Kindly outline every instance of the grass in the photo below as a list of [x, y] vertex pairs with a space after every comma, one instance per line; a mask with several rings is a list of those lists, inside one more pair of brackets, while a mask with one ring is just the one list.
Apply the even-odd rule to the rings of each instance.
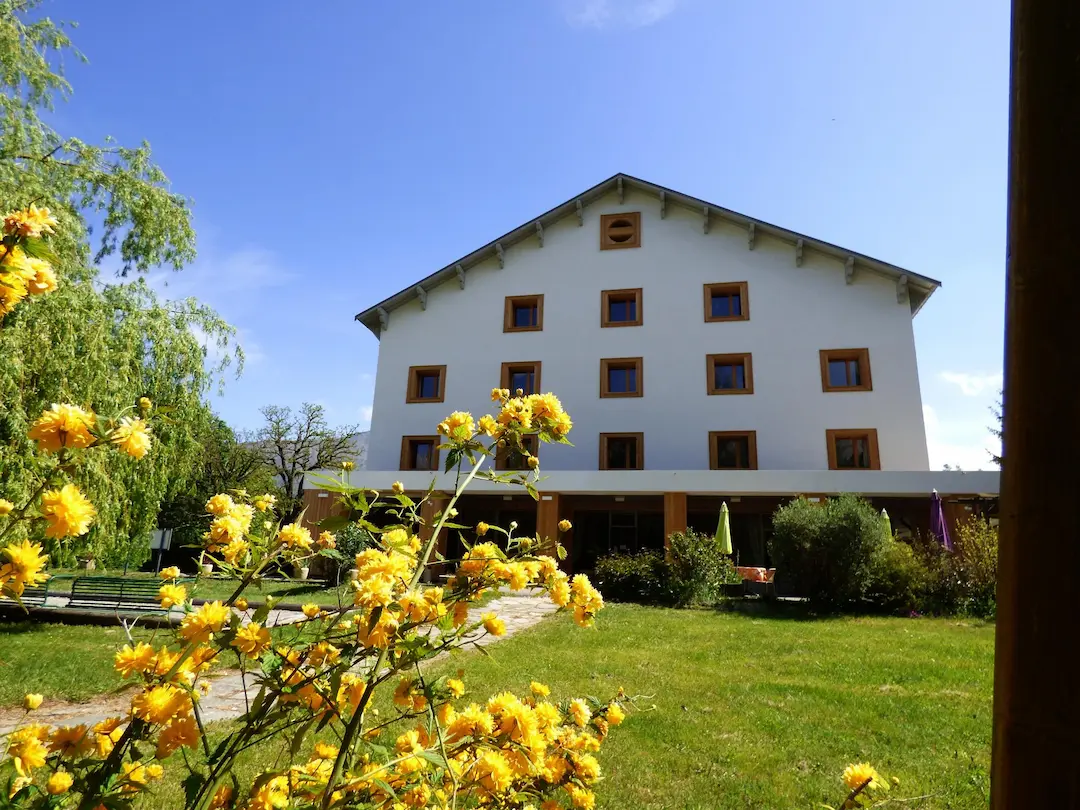
[[[984, 808], [988, 806], [993, 644], [992, 624], [931, 619], [857, 618], [806, 620], [612, 605], [601, 615], [595, 632], [576, 629], [566, 617], [550, 618], [533, 630], [499, 643], [488, 656], [471, 653], [432, 667], [435, 674], [466, 668], [467, 702], [507, 689], [526, 691], [531, 678], [548, 683], [556, 700], [582, 694], [608, 696], [622, 686], [631, 694], [644, 694], [624, 724], [613, 731], [600, 756], [606, 778], [599, 786], [597, 807], [696, 810], [838, 806], [844, 797], [839, 775], [848, 762], [871, 761], [883, 774], [901, 779], [894, 797], [929, 796], [919, 801], [895, 805], [913, 808]], [[239, 778], [250, 781], [261, 768], [281, 766], [288, 739], [238, 763]], [[180, 801], [174, 776], [141, 806], [167, 809]]]

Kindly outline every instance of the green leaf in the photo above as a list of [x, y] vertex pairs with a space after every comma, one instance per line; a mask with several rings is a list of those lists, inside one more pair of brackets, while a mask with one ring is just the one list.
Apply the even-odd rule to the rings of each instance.
[[23, 246], [26, 253], [32, 257], [47, 261], [54, 265], [60, 264], [60, 260], [48, 245], [41, 238], [30, 237], [25, 239]]
[[444, 769], [449, 768], [444, 758], [438, 752], [425, 750], [419, 753], [419, 756], [437, 766]]
[[532, 498], [535, 501], [539, 501], [539, 494], [535, 486], [530, 482], [526, 481], [524, 485], [527, 492]]
[[186, 806], [190, 807], [194, 805], [195, 798], [204, 782], [204, 778], [200, 772], [193, 770], [182, 782], [183, 787], [186, 799]]
[[319, 527], [324, 530], [331, 531], [336, 531], [342, 529], [351, 522], [348, 516], [342, 515], [330, 515], [318, 523]]
[[298, 755], [303, 745], [304, 739], [307, 733], [318, 718], [318, 716], [313, 716], [300, 726], [293, 738], [290, 747], [290, 752], [293, 757]]
[[411, 508], [415, 506], [414, 502], [408, 495], [402, 494], [395, 496], [402, 507]]
[[455, 448], [450, 448], [446, 455], [446, 460], [444, 466], [444, 472], [448, 473], [456, 467], [460, 458], [460, 451]]

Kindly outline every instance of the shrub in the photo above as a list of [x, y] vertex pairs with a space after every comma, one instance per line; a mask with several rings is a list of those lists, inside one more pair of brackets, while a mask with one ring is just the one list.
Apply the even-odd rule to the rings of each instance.
[[914, 545], [916, 553], [926, 570], [926, 579], [921, 600], [921, 609], [927, 612], [943, 614], [960, 614], [991, 618], [996, 615], [996, 587], [998, 540], [998, 530], [984, 518], [973, 517], [958, 524], [953, 551], [944, 550], [934, 539], [919, 538]]
[[667, 589], [664, 553], [659, 550], [649, 550], [634, 554], [609, 555], [598, 560], [595, 571], [597, 585], [606, 599], [647, 604], [667, 602], [669, 598]]
[[801, 498], [779, 508], [773, 518], [773, 536], [770, 542], [770, 553], [777, 568], [791, 584], [797, 594], [806, 597], [818, 607], [837, 608], [858, 604], [866, 597], [878, 559], [889, 539], [883, 529], [879, 513], [865, 500], [851, 494], [843, 494], [822, 504], [813, 504]]
[[871, 561], [867, 586], [864, 598], [874, 606], [891, 612], [906, 613], [916, 610], [924, 610], [923, 601], [929, 580], [929, 572], [922, 558], [916, 554], [911, 545], [894, 539], [890, 539], [885, 542]]
[[690, 530], [672, 533], [668, 538], [669, 548], [666, 569], [667, 588], [674, 603], [681, 606], [714, 603], [721, 597], [723, 584], [741, 582], [729, 556], [722, 553], [716, 538]]

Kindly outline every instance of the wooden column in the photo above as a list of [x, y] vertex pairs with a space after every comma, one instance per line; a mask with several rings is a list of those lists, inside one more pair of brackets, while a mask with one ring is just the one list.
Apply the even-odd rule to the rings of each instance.
[[994, 810], [1080, 808], [1080, 694], [1077, 664], [1069, 662], [1080, 638], [1080, 602], [1071, 579], [1080, 568], [1080, 525], [1075, 504], [1080, 485], [1080, 434], [1075, 421], [1080, 409], [1080, 338], [1075, 291], [1080, 258], [1080, 7], [1076, 0], [1013, 0], [1004, 424], [1004, 462], [1002, 471], [991, 802]]
[[[420, 529], [419, 537], [425, 542], [431, 537], [436, 522], [438, 513], [447, 507], [450, 499], [446, 494], [435, 492], [421, 504], [420, 516], [423, 524]], [[426, 581], [436, 581], [443, 572], [444, 565], [430, 565], [425, 574]], [[439, 534], [436, 543], [435, 550], [438, 554], [445, 555], [447, 544], [447, 530], [443, 529]]]
[[663, 499], [664, 507], [664, 535], [665, 549], [669, 544], [668, 538], [672, 533], [685, 531], [687, 527], [687, 494], [680, 492], [664, 493]]
[[558, 523], [561, 519], [559, 509], [560, 502], [559, 493], [545, 493], [540, 494], [540, 499], [537, 503], [537, 533], [542, 541], [554, 541], [559, 539]]

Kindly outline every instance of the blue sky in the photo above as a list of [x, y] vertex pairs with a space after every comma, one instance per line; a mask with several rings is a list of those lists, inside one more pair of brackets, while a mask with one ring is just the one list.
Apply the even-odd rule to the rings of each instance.
[[144, 0], [46, 0], [45, 13], [81, 23], [74, 38], [91, 63], [67, 65], [76, 94], [56, 114], [56, 127], [91, 141], [111, 134], [123, 142], [150, 141], [175, 190], [193, 198], [200, 254], [194, 266], [168, 278], [168, 295], [197, 295], [238, 327], [249, 358], [246, 374], [212, 404], [236, 427], [256, 426], [260, 405], [318, 401], [339, 424], [368, 420], [378, 344], [353, 314], [606, 177], [621, 170], [944, 281], [915, 323], [932, 466], [987, 467], [989, 411], [1000, 386], [1003, 338], [1009, 9], [1006, 0], [871, 2], [860, 0], [722, 2], [718, 0], [423, 0], [417, 3], [331, 0], [320, 2], [149, 3]]

